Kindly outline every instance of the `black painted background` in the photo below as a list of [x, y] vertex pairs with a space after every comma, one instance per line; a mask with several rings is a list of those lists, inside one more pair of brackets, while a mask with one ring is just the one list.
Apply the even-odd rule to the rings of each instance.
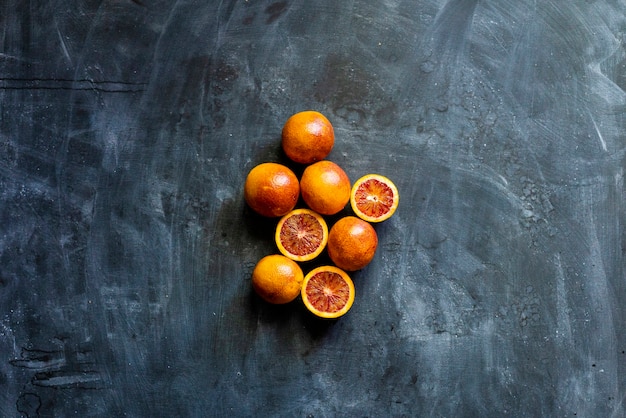
[[[291, 417], [382, 416], [482, 416], [621, 417], [626, 411], [625, 205], [626, 3], [616, 0], [444, 0], [324, 1], [4, 0], [0, 10], [0, 417], [126, 416], [131, 417], [280, 416]], [[343, 166], [352, 180], [371, 171], [389, 175], [398, 185], [403, 200], [394, 218], [377, 227], [381, 243], [374, 262], [354, 276], [358, 298], [349, 314], [337, 322], [317, 322], [306, 314], [298, 301], [286, 307], [270, 307], [253, 295], [248, 278], [257, 259], [276, 251], [271, 237], [273, 224], [252, 215], [242, 199], [242, 184], [249, 169], [263, 161], [284, 161], [279, 145], [280, 128], [288, 116], [305, 108], [323, 111], [335, 125], [337, 142], [329, 158]]]

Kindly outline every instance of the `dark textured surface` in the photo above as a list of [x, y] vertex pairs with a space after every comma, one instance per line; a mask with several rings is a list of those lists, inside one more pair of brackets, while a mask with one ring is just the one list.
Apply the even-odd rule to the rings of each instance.
[[[625, 415], [626, 291], [624, 253], [625, 188], [626, 6], [622, 1], [499, 0], [343, 1], [25, 1], [5, 0], [0, 9], [0, 417], [126, 416], [131, 417], [279, 416], [292, 417], [373, 416], [485, 416], [620, 417]], [[276, 251], [271, 238], [272, 224], [252, 215], [242, 200], [242, 184], [248, 169], [263, 161], [283, 161], [279, 146], [280, 128], [290, 114], [309, 108], [324, 112], [334, 124], [338, 142], [329, 158], [343, 166], [352, 180], [370, 171], [394, 178], [403, 199], [395, 217], [377, 227], [381, 243], [374, 262], [354, 276], [358, 298], [349, 314], [337, 322], [312, 321], [297, 302], [285, 307], [269, 307], [252, 294], [249, 277], [256, 260]]]

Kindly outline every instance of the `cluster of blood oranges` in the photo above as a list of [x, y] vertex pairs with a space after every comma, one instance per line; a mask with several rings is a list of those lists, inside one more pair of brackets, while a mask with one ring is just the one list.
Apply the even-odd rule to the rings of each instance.
[[[320, 318], [337, 318], [346, 313], [352, 305], [355, 297], [355, 287], [348, 273], [362, 269], [372, 261], [378, 244], [378, 238], [372, 223], [384, 221], [393, 215], [399, 203], [398, 190], [391, 180], [379, 174], [368, 174], [351, 183], [346, 173], [338, 164], [325, 159], [334, 146], [334, 128], [324, 115], [314, 111], [304, 111], [292, 115], [283, 126], [281, 145], [288, 158], [304, 167], [300, 180], [287, 165], [271, 162], [259, 164], [249, 172], [244, 185], [244, 197], [249, 207], [262, 216], [278, 219], [274, 237], [279, 253], [264, 257], [256, 265], [252, 274], [252, 287], [263, 299], [274, 304], [288, 303], [300, 296], [307, 309]], [[315, 267], [304, 276], [301, 264], [317, 258], [325, 249], [332, 264]], [[329, 229], [326, 217], [339, 214], [349, 203], [354, 214], [341, 217]], [[305, 207], [296, 208], [301, 197]]]

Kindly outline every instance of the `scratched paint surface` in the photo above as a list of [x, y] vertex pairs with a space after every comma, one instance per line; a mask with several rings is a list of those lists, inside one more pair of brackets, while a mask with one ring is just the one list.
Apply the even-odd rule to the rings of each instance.
[[[626, 343], [625, 208], [626, 6], [620, 1], [481, 1], [476, 0], [366, 1], [59, 1], [22, 2], [9, 0], [0, 5], [0, 388], [0, 416], [302, 416], [593, 416], [624, 416]], [[403, 200], [394, 218], [378, 226], [380, 245], [374, 262], [353, 276], [357, 290], [355, 306], [340, 322], [317, 322], [297, 304], [271, 308], [253, 294], [248, 278], [258, 258], [276, 251], [271, 238], [273, 223], [252, 215], [243, 202], [242, 184], [248, 170], [262, 161], [284, 161], [278, 145], [280, 130], [288, 115], [306, 108], [324, 112], [334, 124], [338, 143], [329, 158], [342, 165], [352, 180], [370, 171], [387, 175], [397, 183]]]

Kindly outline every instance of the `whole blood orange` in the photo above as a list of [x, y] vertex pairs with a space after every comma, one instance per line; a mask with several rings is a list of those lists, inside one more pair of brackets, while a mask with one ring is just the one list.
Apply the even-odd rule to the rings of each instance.
[[305, 276], [301, 291], [301, 296], [304, 303], [308, 310], [317, 316], [324, 318], [337, 318], [345, 314], [351, 307], [354, 301], [355, 295], [355, 288], [353, 283], [347, 273], [334, 266], [322, 266], [312, 270]]
[[362, 177], [355, 182], [352, 188], [350, 197], [351, 207], [357, 216], [369, 222], [381, 222], [391, 217], [397, 209], [399, 201], [399, 195], [398, 190], [394, 183], [386, 177], [378, 174], [369, 174]]
[[280, 252], [287, 257], [293, 260], [300, 261], [308, 261], [318, 256], [324, 249], [327, 243], [328, 237], [328, 228], [326, 222], [320, 215], [309, 209], [301, 208], [303, 209], [296, 209], [283, 216], [278, 223], [275, 234], [275, 240]]
[[328, 254], [335, 265], [340, 268], [347, 271], [355, 271], [361, 269], [371, 262], [373, 258], [378, 244], [378, 240], [376, 232], [372, 226], [367, 222], [354, 216], [346, 216], [335, 223], [330, 230], [327, 246]]
[[252, 285], [257, 294], [269, 303], [278, 304], [284, 304], [293, 301], [300, 293], [303, 281], [303, 273], [299, 265], [294, 261], [282, 255], [275, 254], [263, 257], [256, 265], [252, 274]]
[[320, 113], [315, 111], [307, 110], [295, 114], [288, 118], [282, 129], [282, 147], [286, 155], [292, 160], [298, 163], [307, 164], [324, 159], [330, 152], [334, 145], [334, 130], [332, 125], [326, 117]]
[[249, 206], [255, 211], [263, 216], [270, 217], [276, 217], [283, 216], [294, 208], [298, 200], [300, 191], [299, 181], [293, 171], [281, 164], [268, 162], [257, 165], [250, 171], [246, 179], [244, 187], [244, 197]]
[[323, 160], [310, 165], [304, 170], [300, 182], [301, 193], [304, 201], [312, 210], [324, 215], [334, 215], [343, 209], [350, 199], [351, 187], [350, 181], [346, 173], [340, 166], [333, 162], [327, 160]]

